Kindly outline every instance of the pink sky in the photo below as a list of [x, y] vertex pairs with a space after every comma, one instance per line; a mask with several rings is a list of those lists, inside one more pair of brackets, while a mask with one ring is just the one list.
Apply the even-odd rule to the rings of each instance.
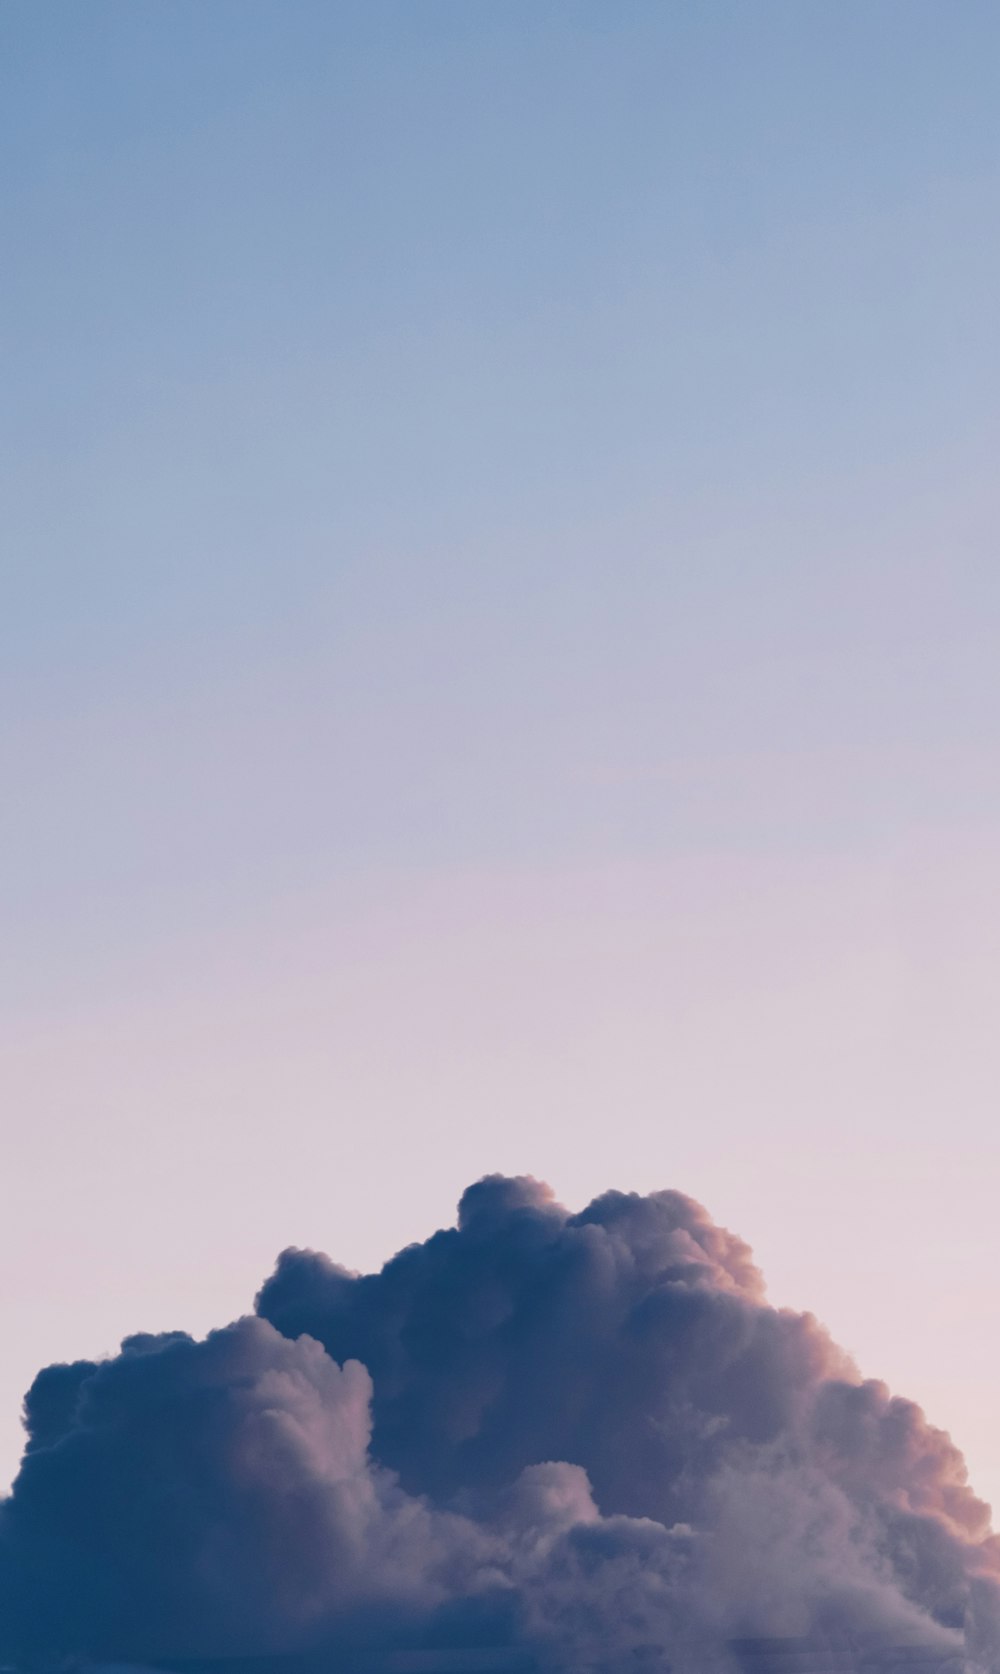
[[180, 935], [78, 999], [8, 1018], [2, 1044], [18, 1120], [9, 1157], [10, 1199], [2, 1233], [8, 1270], [30, 1274], [12, 1308], [0, 1399], [5, 1470], [15, 1466], [17, 1399], [41, 1362], [110, 1350], [124, 1331], [180, 1326], [199, 1331], [245, 1309], [280, 1247], [309, 1244], [363, 1269], [452, 1218], [462, 1184], [488, 1170], [532, 1170], [575, 1205], [607, 1186], [684, 1189], [754, 1244], [774, 1301], [814, 1310], [871, 1373], [921, 1401], [966, 1449], [978, 1491], [1000, 1499], [1000, 1458], [991, 1392], [1000, 1377], [995, 1311], [995, 1092], [1000, 1059], [990, 1000], [1000, 976], [1000, 907], [990, 889], [990, 836], [942, 830], [935, 839], [876, 859], [817, 855], [802, 864], [704, 855], [668, 865], [360, 877], [348, 897], [290, 892], [253, 926]]

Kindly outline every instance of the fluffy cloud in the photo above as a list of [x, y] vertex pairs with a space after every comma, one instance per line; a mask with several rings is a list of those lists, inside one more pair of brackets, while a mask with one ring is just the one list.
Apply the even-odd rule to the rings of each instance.
[[434, 1657], [512, 1657], [511, 1665], [565, 1672], [759, 1667], [801, 1665], [843, 1667], [905, 1645], [911, 1665], [967, 1655], [983, 1668], [1000, 1668], [1000, 1552], [955, 1448], [913, 1405], [860, 1378], [812, 1317], [769, 1307], [747, 1247], [680, 1193], [606, 1194], [574, 1216], [533, 1180], [486, 1179], [464, 1193], [457, 1225], [399, 1253], [378, 1275], [355, 1276], [313, 1252], [286, 1251], [257, 1299], [257, 1314], [195, 1342], [182, 1335], [130, 1338], [114, 1360], [47, 1368], [26, 1397], [27, 1449], [12, 1495], [0, 1508], [0, 1656], [32, 1668], [79, 1661], [166, 1665], [246, 1657], [276, 1669], [321, 1656], [323, 1669], [430, 1666]]

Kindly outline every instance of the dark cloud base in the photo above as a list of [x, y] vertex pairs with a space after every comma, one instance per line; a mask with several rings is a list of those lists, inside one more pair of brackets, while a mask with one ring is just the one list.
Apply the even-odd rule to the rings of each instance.
[[1000, 1547], [955, 1447], [915, 1406], [860, 1376], [812, 1317], [770, 1307], [747, 1247], [680, 1193], [606, 1194], [571, 1215], [535, 1180], [490, 1177], [464, 1193], [457, 1226], [400, 1252], [379, 1274], [356, 1276], [314, 1252], [286, 1251], [258, 1296], [255, 1313], [196, 1342], [182, 1334], [130, 1337], [113, 1360], [47, 1367], [26, 1396], [27, 1449], [11, 1496], [0, 1505], [0, 1662], [25, 1671], [125, 1666], [215, 1674], [675, 1674], [1000, 1669]]

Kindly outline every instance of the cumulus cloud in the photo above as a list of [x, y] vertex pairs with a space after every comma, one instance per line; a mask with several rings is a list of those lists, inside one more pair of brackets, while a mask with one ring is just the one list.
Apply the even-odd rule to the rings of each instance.
[[770, 1307], [748, 1248], [681, 1193], [606, 1194], [572, 1215], [537, 1181], [492, 1177], [468, 1188], [455, 1226], [401, 1252], [377, 1274], [356, 1276], [315, 1252], [286, 1251], [258, 1296], [255, 1314], [196, 1342], [181, 1334], [130, 1337], [111, 1361], [47, 1367], [26, 1397], [27, 1450], [13, 1492], [0, 1508], [0, 1657], [29, 1669], [81, 1663], [168, 1666], [247, 1658], [255, 1670], [465, 1667], [624, 1671], [921, 1665], [969, 1656], [981, 1668], [1000, 1669], [1000, 1550], [954, 1445], [912, 1405], [860, 1376], [812, 1317]]

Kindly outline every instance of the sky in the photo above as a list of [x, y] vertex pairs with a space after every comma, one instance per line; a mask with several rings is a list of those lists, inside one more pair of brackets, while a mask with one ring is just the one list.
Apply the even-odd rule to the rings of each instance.
[[1000, 1506], [996, 996], [1000, 972], [997, 530], [1000, 12], [986, 0], [440, 2], [436, 0], [6, 0], [0, 11], [3, 608], [0, 614], [3, 1162], [0, 1480], [18, 1465], [20, 1397], [43, 1362], [104, 1354], [128, 1331], [207, 1327], [244, 1312], [284, 1246], [311, 1246], [362, 1269], [452, 1220], [461, 1188], [490, 1169], [540, 1176], [575, 1207], [606, 1187], [685, 1190], [752, 1244], [776, 1302], [812, 1309], [870, 1372], [921, 1401], [967, 1452], [974, 1486]]

